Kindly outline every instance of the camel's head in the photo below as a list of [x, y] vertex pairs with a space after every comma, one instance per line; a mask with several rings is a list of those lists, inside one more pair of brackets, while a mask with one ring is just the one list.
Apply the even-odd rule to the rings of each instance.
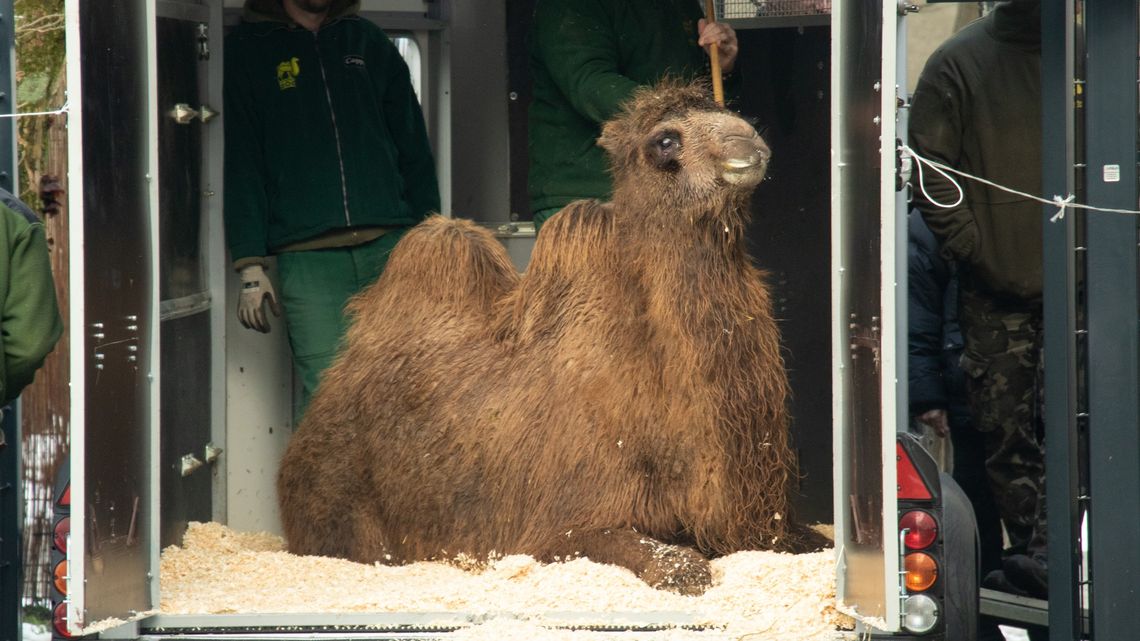
[[606, 124], [598, 142], [609, 154], [615, 187], [615, 198], [631, 198], [639, 203], [663, 205], [672, 210], [681, 209], [696, 218], [747, 198], [765, 175], [770, 154], [769, 148], [751, 125], [735, 113], [720, 107], [714, 102], [707, 87], [701, 84], [683, 84], [673, 80], [666, 80], [655, 86], [639, 90], [626, 104], [623, 112]]

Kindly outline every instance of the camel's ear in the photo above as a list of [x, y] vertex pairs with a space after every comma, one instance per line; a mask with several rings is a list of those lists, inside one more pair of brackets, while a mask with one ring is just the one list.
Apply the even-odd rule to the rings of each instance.
[[597, 140], [597, 144], [605, 150], [610, 156], [615, 156], [619, 148], [617, 141], [621, 139], [620, 132], [620, 125], [615, 121], [612, 120], [605, 123], [602, 130], [601, 135]]
[[631, 163], [638, 152], [638, 145], [630, 143], [628, 124], [624, 119], [608, 121], [603, 127], [601, 135], [597, 140], [597, 144], [604, 149], [611, 162], [611, 172], [620, 167], [625, 167]]

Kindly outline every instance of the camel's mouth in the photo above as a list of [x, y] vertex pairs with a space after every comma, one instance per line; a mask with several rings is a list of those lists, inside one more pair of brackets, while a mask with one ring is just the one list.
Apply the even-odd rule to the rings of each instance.
[[750, 183], [757, 183], [762, 179], [766, 169], [765, 159], [761, 155], [757, 155], [741, 158], [732, 158], [725, 160], [722, 164], [722, 177], [725, 182], [732, 185], [738, 185]]
[[734, 134], [725, 136], [721, 143], [721, 174], [725, 183], [738, 187], [752, 187], [759, 183], [765, 174], [770, 154], [768, 147], [759, 136], [750, 130], [747, 134]]

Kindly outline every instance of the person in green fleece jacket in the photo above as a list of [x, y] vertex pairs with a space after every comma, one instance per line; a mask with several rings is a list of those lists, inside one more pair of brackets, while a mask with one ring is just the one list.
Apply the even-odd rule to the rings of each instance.
[[62, 335], [63, 325], [58, 308], [47, 243], [43, 224], [31, 210], [6, 190], [0, 189], [0, 246], [5, 250], [0, 262], [0, 379], [0, 411], [19, 396], [22, 390], [33, 381], [35, 374]]
[[342, 309], [349, 298], [378, 277], [392, 248], [405, 231], [441, 207], [435, 166], [423, 117], [406, 65], [393, 43], [378, 26], [358, 16], [359, 0], [246, 0], [242, 22], [227, 35], [225, 43], [225, 229], [232, 260], [242, 279], [238, 316], [244, 327], [269, 332], [267, 308], [278, 314], [277, 294], [265, 273], [269, 256], [276, 256], [280, 292], [295, 366], [303, 388], [294, 408], [299, 418], [339, 346], [347, 322]]
[[716, 43], [727, 92], [731, 92], [738, 82], [734, 74], [738, 49], [736, 34], [726, 23], [705, 23], [700, 0], [537, 0], [530, 38], [533, 93], [529, 111], [529, 196], [536, 229], [566, 204], [582, 198], [608, 199], [612, 188], [604, 155], [596, 143], [602, 124], [617, 113], [626, 99], [640, 86], [652, 84], [666, 76], [693, 79], [710, 76], [708, 49]]

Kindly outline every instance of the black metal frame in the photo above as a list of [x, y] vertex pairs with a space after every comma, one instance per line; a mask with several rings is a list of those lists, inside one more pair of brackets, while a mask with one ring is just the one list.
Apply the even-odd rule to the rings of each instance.
[[[15, 47], [14, 0], [0, 0], [0, 114], [13, 114], [16, 108], [14, 75], [15, 71], [14, 49]], [[16, 141], [15, 120], [8, 117], [0, 128], [0, 152], [3, 156], [0, 160], [0, 187], [18, 195], [15, 186], [15, 169], [13, 165]]]
[[[1102, 639], [1133, 638], [1140, 627], [1140, 610], [1136, 582], [1140, 574], [1140, 550], [1133, 539], [1140, 527], [1140, 341], [1138, 336], [1140, 299], [1137, 247], [1137, 217], [1093, 212], [1087, 216], [1087, 274], [1089, 449], [1088, 464], [1090, 489], [1089, 544], [1093, 593], [1091, 607], [1093, 634]], [[1085, 4], [1087, 55], [1087, 198], [1095, 206], [1133, 210], [1137, 209], [1136, 140], [1137, 106], [1137, 3], [1133, 0], [1098, 0]], [[1117, 181], [1109, 179], [1111, 166], [1116, 166]]]
[[[1079, 639], [1078, 615], [1081, 611], [1078, 587], [1081, 563], [1079, 534], [1081, 512], [1078, 500], [1081, 495], [1078, 466], [1076, 362], [1077, 358], [1075, 233], [1077, 212], [1073, 211], [1059, 222], [1050, 222], [1057, 209], [1045, 206], [1042, 219], [1043, 231], [1044, 323], [1045, 413], [1048, 527], [1050, 562], [1049, 617], [1050, 640], [1054, 641]], [[1069, 1], [1043, 4], [1042, 33], [1065, 34], [1064, 38], [1042, 38], [1042, 130], [1049, 133], [1043, 141], [1043, 188], [1045, 193], [1070, 194], [1075, 193], [1074, 156], [1074, 62], [1073, 13]]]
[[[22, 485], [19, 473], [19, 454], [21, 449], [15, 402], [12, 407], [0, 410], [2, 420], [0, 442], [6, 442], [6, 446], [0, 446], [0, 641], [18, 641], [21, 637], [21, 522]], [[15, 41], [13, 0], [0, 0], [0, 114], [11, 114], [15, 111], [14, 92], [14, 45]], [[14, 193], [15, 119], [3, 117], [0, 121], [0, 187]]]
[[[1140, 527], [1140, 284], [1136, 217], [1098, 212], [1068, 215], [1062, 222], [1050, 223], [1056, 208], [1044, 208], [1045, 386], [1050, 573], [1049, 614], [1051, 640], [1131, 638], [1140, 626], [1136, 581], [1140, 568], [1140, 550], [1132, 539]], [[1077, 194], [1081, 151], [1087, 159], [1084, 199], [1093, 206], [1131, 210], [1137, 209], [1137, 6], [1134, 0], [1100, 0], [1084, 3], [1087, 72], [1082, 83], [1074, 69], [1078, 51], [1072, 2], [1043, 2], [1043, 34], [1065, 34], [1064, 38], [1043, 39], [1044, 191], [1057, 194]], [[1088, 500], [1090, 605], [1081, 603], [1082, 563], [1079, 527]], [[1088, 127], [1083, 150], [1078, 135], [1082, 122]], [[1086, 246], [1081, 248], [1082, 220]]]
[[0, 409], [0, 641], [21, 641], [21, 595], [22, 589], [20, 504], [22, 499], [21, 482], [18, 463], [20, 449], [19, 434], [16, 417], [16, 403]]

